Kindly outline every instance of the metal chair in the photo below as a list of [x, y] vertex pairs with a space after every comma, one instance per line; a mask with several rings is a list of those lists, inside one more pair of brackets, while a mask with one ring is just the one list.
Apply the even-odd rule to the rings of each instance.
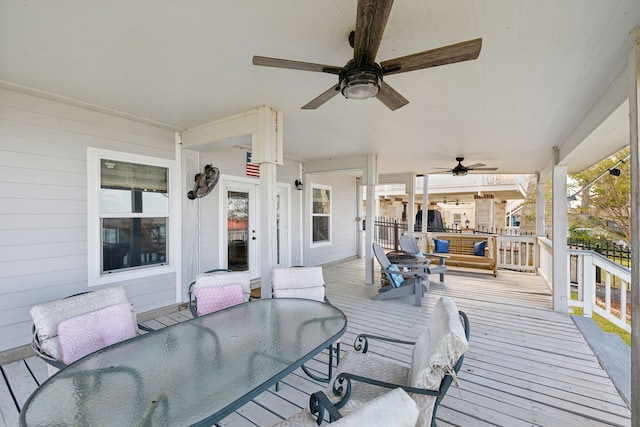
[[[316, 266], [314, 267], [292, 267], [274, 268], [272, 278], [272, 296], [275, 298], [301, 298], [314, 300], [330, 304], [325, 294], [325, 284], [323, 276], [322, 267]], [[310, 372], [306, 366], [302, 366], [303, 371], [310, 377], [318, 381], [327, 382], [331, 379], [333, 372], [333, 355], [336, 354], [336, 364], [340, 364], [340, 342], [336, 341], [335, 349], [332, 343], [328, 348], [329, 352], [328, 369], [328, 373], [327, 377], [320, 377]]]
[[[249, 301], [251, 292], [250, 281], [250, 271], [233, 271], [225, 269], [215, 269], [196, 276], [196, 280], [189, 285], [188, 295], [189, 301], [188, 306], [194, 318], [215, 311], [240, 303]], [[198, 298], [200, 298], [202, 302], [199, 307]]]
[[[347, 351], [326, 394], [330, 396], [334, 406], [339, 410], [347, 413], [351, 412], [361, 405], [385, 393], [390, 389], [401, 387], [416, 401], [420, 413], [418, 427], [436, 426], [436, 410], [453, 382], [457, 383], [457, 375], [462, 365], [470, 334], [469, 320], [464, 312], [458, 310], [452, 299], [442, 297], [436, 304], [432, 313], [429, 326], [418, 338], [415, 342], [364, 334], [357, 336], [354, 345], [355, 352]], [[411, 364], [408, 366], [393, 359], [368, 353], [369, 343], [376, 341], [413, 346]]]
[[[48, 363], [50, 375], [63, 368], [74, 358], [90, 349], [95, 351], [102, 345], [109, 345], [125, 338], [139, 334], [140, 330], [151, 331], [148, 327], [137, 324], [136, 314], [126, 296], [124, 288], [114, 287], [91, 292], [77, 294], [63, 299], [36, 305], [29, 310], [33, 320], [32, 332], [33, 336], [31, 345], [36, 355]], [[71, 349], [77, 349], [75, 355]]]

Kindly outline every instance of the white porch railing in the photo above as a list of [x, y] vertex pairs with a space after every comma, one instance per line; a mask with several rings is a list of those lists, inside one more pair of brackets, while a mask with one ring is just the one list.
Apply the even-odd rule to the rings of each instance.
[[536, 257], [538, 252], [537, 247], [537, 236], [508, 235], [497, 235], [497, 262], [498, 268], [513, 270], [517, 271], [534, 272], [536, 271], [537, 262]]
[[[630, 310], [628, 310], [627, 295], [631, 278], [630, 270], [591, 250], [570, 250], [568, 252], [568, 275], [567, 282], [570, 287], [569, 306], [582, 307], [584, 316], [590, 317], [595, 313], [605, 318], [617, 326], [629, 332], [631, 331], [631, 324], [626, 320], [630, 319]], [[600, 267], [601, 275], [601, 280], [604, 279], [604, 283], [597, 283], [596, 276], [596, 267]], [[573, 298], [577, 295], [577, 299]]]

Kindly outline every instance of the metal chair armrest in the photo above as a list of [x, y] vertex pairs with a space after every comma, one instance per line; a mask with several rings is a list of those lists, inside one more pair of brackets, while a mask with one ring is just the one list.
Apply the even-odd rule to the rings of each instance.
[[381, 336], [366, 334], [361, 334], [356, 337], [353, 345], [355, 350], [364, 353], [368, 351], [369, 340], [374, 340], [388, 342], [410, 345], [414, 345], [416, 341], [411, 341], [401, 340], [393, 338]]
[[309, 407], [312, 415], [315, 419], [317, 424], [319, 425], [323, 422], [325, 409], [328, 413], [330, 422], [335, 421], [343, 417], [338, 410], [326, 395], [321, 390], [310, 395]]

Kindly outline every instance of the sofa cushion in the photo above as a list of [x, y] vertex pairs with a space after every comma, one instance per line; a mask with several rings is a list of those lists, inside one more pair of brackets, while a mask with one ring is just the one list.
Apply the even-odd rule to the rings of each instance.
[[434, 246], [434, 252], [437, 253], [449, 253], [449, 245], [450, 241], [448, 240], [437, 239], [433, 238]]
[[473, 252], [475, 256], [485, 256], [486, 241], [475, 242], [473, 248]]

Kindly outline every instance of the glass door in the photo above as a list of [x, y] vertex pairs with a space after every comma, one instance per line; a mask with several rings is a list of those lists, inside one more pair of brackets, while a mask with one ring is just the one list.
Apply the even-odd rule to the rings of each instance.
[[251, 271], [252, 278], [259, 277], [258, 242], [258, 226], [255, 214], [257, 210], [256, 201], [256, 184], [250, 184], [229, 182], [225, 189], [226, 199], [226, 225], [227, 255], [227, 265], [230, 270], [237, 271]]

